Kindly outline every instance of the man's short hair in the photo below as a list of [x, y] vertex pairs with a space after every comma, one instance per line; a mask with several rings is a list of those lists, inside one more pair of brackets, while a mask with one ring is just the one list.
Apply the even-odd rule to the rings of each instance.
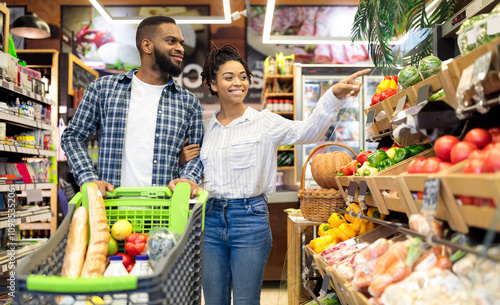
[[149, 39], [154, 36], [158, 26], [164, 23], [170, 23], [177, 24], [173, 18], [166, 16], [152, 16], [144, 19], [141, 22], [138, 26], [136, 34], [136, 46], [140, 54], [142, 54], [141, 42], [146, 38]]

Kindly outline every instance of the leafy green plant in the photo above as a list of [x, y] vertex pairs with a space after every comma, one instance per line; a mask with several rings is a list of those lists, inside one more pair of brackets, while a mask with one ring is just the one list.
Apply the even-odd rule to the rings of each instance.
[[[403, 35], [411, 30], [429, 29], [434, 25], [442, 23], [451, 17], [454, 12], [453, 10], [458, 1], [456, 0], [441, 0], [435, 9], [428, 15], [425, 8], [429, 1], [423, 0], [360, 0], [358, 8], [351, 32], [351, 38], [353, 41], [368, 41], [368, 50], [376, 67], [394, 68], [396, 56], [390, 41], [394, 38]], [[420, 31], [423, 36], [419, 44], [410, 51], [403, 55], [403, 65], [416, 65], [420, 59], [432, 54], [432, 31]]]

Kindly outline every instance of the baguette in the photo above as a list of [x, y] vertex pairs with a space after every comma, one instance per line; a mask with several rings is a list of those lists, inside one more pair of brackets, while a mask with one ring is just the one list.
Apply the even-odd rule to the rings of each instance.
[[85, 207], [81, 206], [74, 212], [67, 240], [61, 273], [61, 277], [77, 278], [80, 277], [85, 258], [85, 254], [87, 249], [88, 216], [88, 212]]
[[107, 219], [104, 202], [102, 195], [95, 184], [89, 184], [87, 187], [87, 193], [89, 206], [90, 239], [87, 254], [81, 275], [84, 278], [93, 278], [102, 277], [105, 270], [106, 257], [108, 250], [108, 245], [110, 238], [109, 227], [107, 223]]

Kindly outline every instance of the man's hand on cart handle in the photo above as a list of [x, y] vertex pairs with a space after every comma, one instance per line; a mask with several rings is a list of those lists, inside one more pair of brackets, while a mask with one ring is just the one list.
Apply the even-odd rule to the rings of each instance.
[[360, 91], [361, 83], [362, 82], [356, 81], [357, 78], [370, 72], [372, 69], [365, 69], [356, 72], [353, 74], [345, 78], [339, 82], [332, 86], [332, 92], [338, 99], [342, 99], [348, 96], [356, 97]]
[[176, 184], [181, 182], [185, 182], [189, 184], [191, 187], [191, 199], [197, 198], [196, 197], [199, 191], [199, 185], [187, 179], [182, 178], [178, 178], [178, 179], [173, 180], [169, 183], [168, 187], [174, 192]]
[[[98, 187], [99, 190], [104, 198], [106, 198], [106, 191], [112, 192], [114, 189], [114, 185], [110, 184], [107, 182], [103, 180], [95, 180], [97, 181], [92, 181], [89, 183], [95, 183]], [[80, 191], [82, 191], [82, 190], [80, 187]]]

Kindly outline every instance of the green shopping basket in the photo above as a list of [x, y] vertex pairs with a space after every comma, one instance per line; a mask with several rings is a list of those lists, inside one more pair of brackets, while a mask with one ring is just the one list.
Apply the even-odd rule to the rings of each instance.
[[[168, 227], [182, 235], [176, 246], [158, 262], [152, 275], [144, 276], [132, 276], [91, 279], [72, 279], [58, 277], [61, 271], [71, 219], [75, 209], [82, 205], [88, 205], [86, 198], [86, 185], [82, 187], [83, 192], [78, 194], [71, 200], [67, 216], [53, 236], [44, 245], [29, 256], [16, 268], [16, 290], [12, 304], [52, 304], [68, 304], [201, 304], [201, 276], [203, 232], [205, 205], [209, 194], [202, 189], [198, 194], [198, 198], [192, 209], [189, 208], [190, 188], [188, 183], [178, 183], [174, 193], [168, 187], [120, 187], [109, 193], [104, 201], [109, 227], [122, 218], [132, 222], [134, 232], [147, 233], [154, 227]], [[133, 297], [141, 294], [141, 298]]]

